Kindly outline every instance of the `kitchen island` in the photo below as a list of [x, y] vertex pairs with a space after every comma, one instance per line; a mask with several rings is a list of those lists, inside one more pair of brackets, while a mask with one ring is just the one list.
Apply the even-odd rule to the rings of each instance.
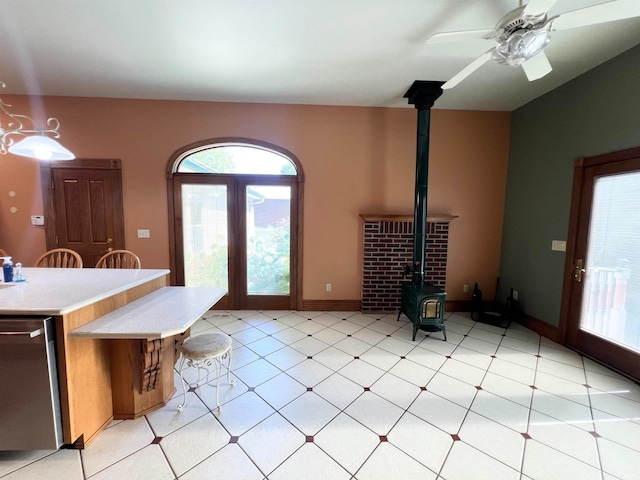
[[50, 315], [54, 318], [56, 351], [64, 443], [82, 448], [88, 444], [115, 418], [136, 418], [164, 405], [175, 392], [173, 370], [177, 354], [176, 348], [191, 325], [226, 293], [222, 288], [165, 287], [168, 270], [74, 269], [24, 268], [27, 282], [0, 285], [0, 315], [15, 317], [34, 315]]

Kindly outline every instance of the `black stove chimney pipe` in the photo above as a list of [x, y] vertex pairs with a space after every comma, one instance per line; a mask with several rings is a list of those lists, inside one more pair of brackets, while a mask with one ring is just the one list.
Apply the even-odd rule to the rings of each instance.
[[415, 81], [403, 97], [408, 99], [408, 103], [413, 104], [418, 111], [417, 136], [416, 169], [414, 226], [413, 266], [413, 284], [420, 285], [424, 284], [425, 274], [427, 207], [427, 188], [428, 182], [429, 148], [430, 109], [443, 92], [441, 87], [445, 82], [433, 81]]

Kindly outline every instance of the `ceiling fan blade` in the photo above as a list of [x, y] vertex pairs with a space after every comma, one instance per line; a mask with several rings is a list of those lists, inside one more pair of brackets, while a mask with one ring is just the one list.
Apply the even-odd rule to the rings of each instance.
[[433, 35], [427, 39], [426, 43], [429, 45], [453, 42], [458, 42], [482, 40], [487, 40], [487, 36], [493, 34], [495, 29], [484, 29], [482, 30], [474, 30], [450, 32], [438, 33]]
[[549, 11], [558, 0], [531, 0], [526, 6], [523, 12], [523, 16], [537, 16], [545, 13]]
[[636, 0], [618, 0], [610, 2], [576, 10], [562, 14], [552, 22], [552, 30], [562, 30], [619, 20], [636, 17], [640, 16], [640, 1]]
[[529, 81], [533, 81], [542, 78], [552, 71], [552, 67], [544, 51], [541, 52], [525, 61], [522, 65], [522, 67]]
[[476, 59], [455, 75], [441, 87], [444, 90], [451, 89], [457, 85], [468, 76], [472, 73], [479, 68], [491, 58], [492, 53], [494, 49], [493, 48], [487, 52], [486, 52]]

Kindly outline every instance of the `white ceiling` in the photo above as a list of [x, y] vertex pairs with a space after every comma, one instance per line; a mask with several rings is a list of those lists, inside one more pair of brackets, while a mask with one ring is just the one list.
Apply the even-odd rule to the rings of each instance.
[[[403, 95], [414, 80], [447, 80], [488, 48], [483, 42], [426, 46], [425, 40], [434, 33], [458, 30], [492, 28], [503, 15], [518, 6], [518, 0], [0, 0], [0, 79], [7, 84], [6, 93], [182, 100], [408, 107]], [[436, 103], [436, 108], [497, 110], [512, 110], [640, 43], [640, 18], [554, 33], [545, 51], [555, 70], [536, 82], [528, 82], [522, 70], [489, 62], [454, 89], [446, 91]], [[601, 0], [559, 0], [549, 14], [555, 14], [605, 2]]]

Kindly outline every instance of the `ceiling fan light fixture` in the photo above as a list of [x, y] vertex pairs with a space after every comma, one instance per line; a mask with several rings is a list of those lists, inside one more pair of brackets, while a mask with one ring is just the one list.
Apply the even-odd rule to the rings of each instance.
[[524, 30], [513, 33], [508, 39], [497, 46], [492, 54], [492, 58], [498, 63], [515, 67], [519, 66], [525, 61], [541, 52], [550, 41], [550, 33], [548, 29], [539, 29], [537, 30]]

